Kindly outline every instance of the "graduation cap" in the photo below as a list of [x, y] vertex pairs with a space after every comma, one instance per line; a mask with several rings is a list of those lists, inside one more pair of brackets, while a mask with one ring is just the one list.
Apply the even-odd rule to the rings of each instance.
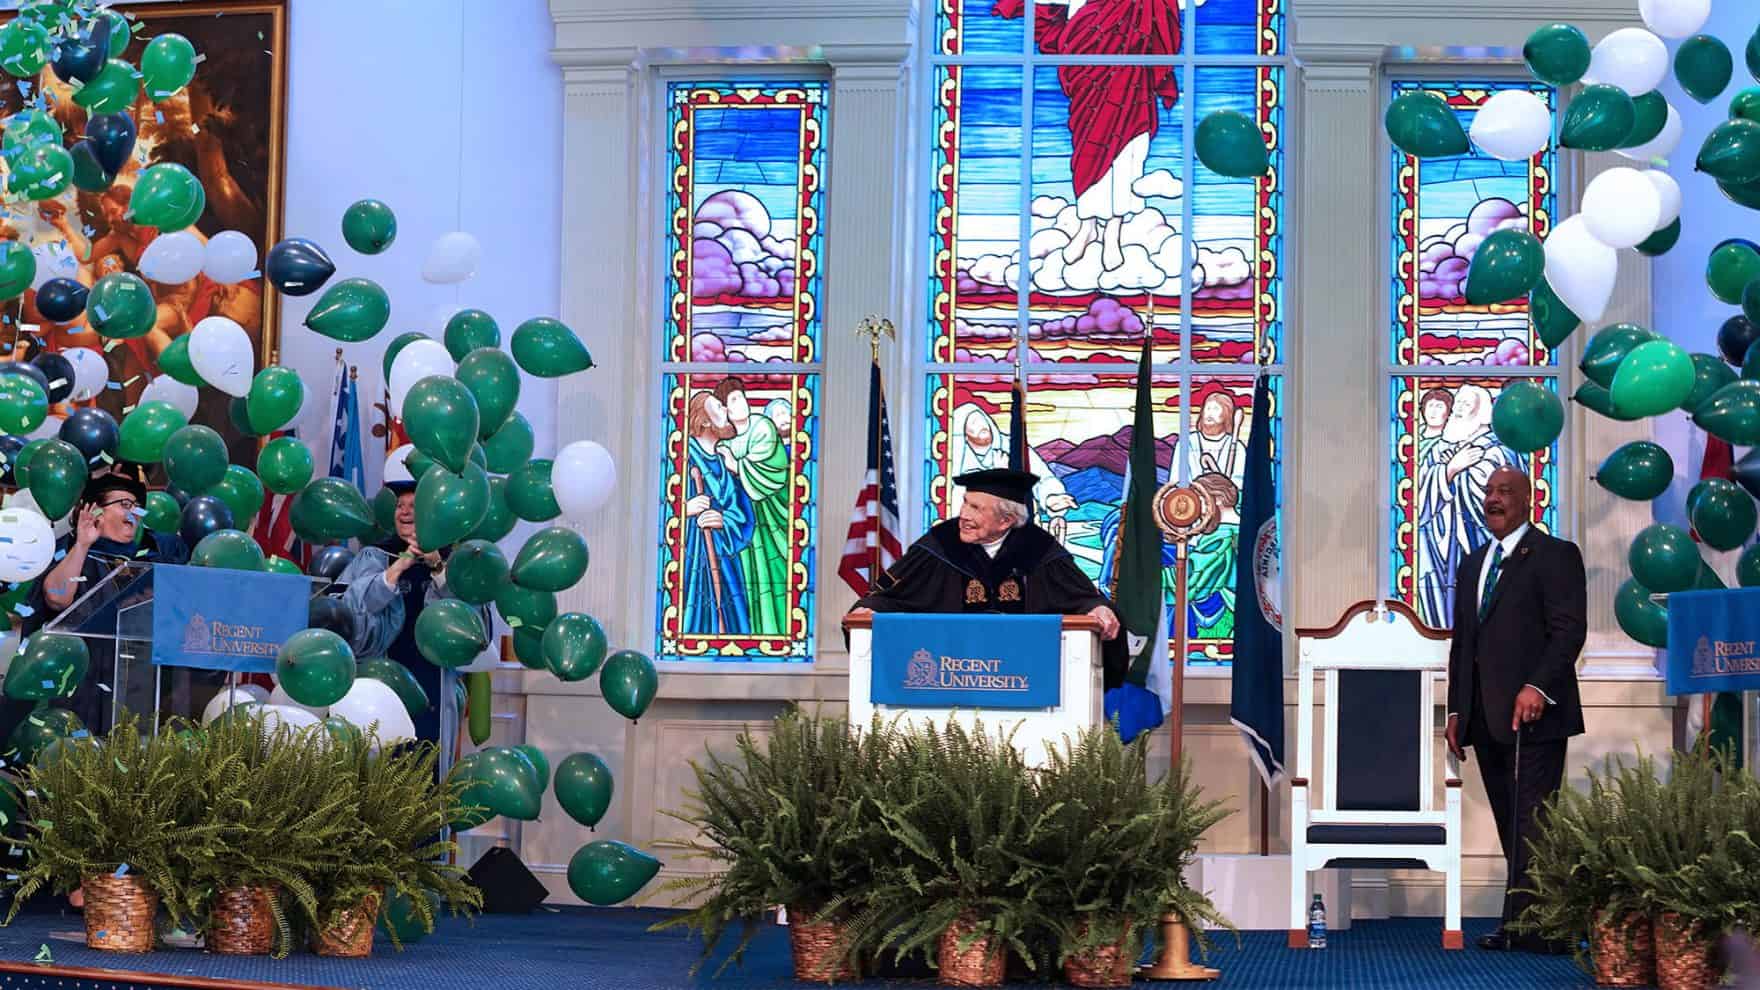
[[969, 491], [979, 492], [1024, 505], [1032, 505], [1032, 489], [1039, 479], [1031, 472], [1007, 468], [992, 468], [967, 473], [953, 478], [954, 483]]
[[391, 480], [385, 482], [383, 487], [398, 496], [406, 494], [412, 494], [416, 491], [417, 483], [413, 480]]
[[138, 505], [145, 503], [147, 489], [140, 477], [140, 467], [127, 463], [118, 463], [111, 471], [92, 478], [87, 482], [82, 494], [82, 500], [87, 503], [96, 504], [108, 493], [117, 491], [129, 493]]

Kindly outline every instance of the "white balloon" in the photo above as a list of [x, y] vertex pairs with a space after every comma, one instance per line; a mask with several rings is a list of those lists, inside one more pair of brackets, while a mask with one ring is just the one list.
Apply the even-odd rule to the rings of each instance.
[[1682, 202], [1682, 194], [1677, 181], [1663, 169], [1649, 169], [1642, 173], [1651, 183], [1658, 194], [1660, 209], [1656, 230], [1666, 227], [1675, 221], [1680, 215]]
[[0, 510], [0, 581], [19, 582], [34, 579], [47, 570], [53, 560], [55, 549], [55, 538], [50, 522], [41, 514], [30, 509], [14, 506]]
[[56, 439], [59, 435], [59, 430], [65, 419], [63, 416], [52, 414], [45, 418], [44, 422], [36, 429], [25, 435], [27, 440], [42, 439]]
[[207, 383], [232, 396], [239, 397], [248, 393], [254, 371], [254, 357], [250, 337], [238, 323], [224, 316], [209, 316], [198, 322], [191, 332], [188, 353], [193, 369]]
[[199, 399], [198, 388], [180, 382], [168, 375], [162, 375], [151, 380], [141, 396], [141, 402], [152, 401], [164, 401], [181, 411], [187, 420], [195, 416]]
[[307, 710], [289, 705], [266, 704], [261, 707], [264, 733], [273, 733], [284, 727], [296, 732], [321, 723], [322, 719]]
[[55, 278], [76, 278], [79, 270], [79, 260], [57, 240], [56, 242], [41, 244], [31, 250], [37, 264], [31, 287], [33, 290], [40, 289], [45, 282]]
[[1656, 230], [1662, 206], [1656, 186], [1638, 169], [1617, 166], [1596, 175], [1584, 190], [1580, 214], [1590, 235], [1613, 249], [1634, 247]]
[[414, 727], [404, 703], [392, 689], [381, 681], [366, 677], [358, 677], [343, 698], [329, 708], [331, 716], [341, 718], [365, 732], [369, 730], [377, 723], [375, 734], [381, 742], [387, 744], [414, 738]]
[[228, 230], [219, 233], [209, 240], [206, 246], [202, 270], [212, 281], [222, 284], [232, 284], [244, 279], [255, 271], [257, 266], [257, 253], [256, 246], [247, 235], [235, 230]]
[[228, 689], [223, 689], [211, 699], [204, 708], [200, 721], [204, 725], [210, 724], [231, 708], [243, 704], [264, 704], [269, 696], [261, 687], [253, 684], [241, 684]]
[[104, 390], [109, 380], [109, 368], [102, 354], [90, 348], [76, 347], [66, 349], [60, 352], [73, 366], [75, 372], [73, 389], [70, 398], [75, 401], [83, 401], [94, 397]]
[[473, 235], [460, 231], [453, 231], [443, 235], [435, 241], [422, 267], [422, 278], [430, 283], [445, 284], [459, 283], [468, 279], [474, 274], [481, 257], [481, 246]]
[[2, 681], [10, 666], [12, 660], [18, 651], [21, 644], [21, 637], [17, 630], [10, 629], [0, 634], [0, 681]]
[[1669, 57], [1665, 44], [1657, 36], [1642, 28], [1623, 28], [1610, 33], [1594, 46], [1590, 66], [1583, 78], [1585, 84], [1597, 83], [1612, 85], [1623, 90], [1634, 98], [1654, 90], [1668, 73]]
[[181, 230], [155, 237], [142, 253], [137, 267], [142, 276], [153, 281], [174, 285], [189, 281], [202, 271], [205, 254], [203, 243], [189, 230]]
[[1593, 324], [1601, 319], [1611, 298], [1617, 271], [1617, 251], [1591, 236], [1581, 215], [1567, 218], [1551, 232], [1544, 243], [1546, 281], [1567, 307], [1586, 323]]
[[1657, 136], [1645, 144], [1629, 149], [1616, 149], [1617, 154], [1641, 162], [1649, 162], [1658, 159], [1666, 159], [1680, 143], [1684, 132], [1682, 120], [1677, 110], [1671, 104], [1668, 108], [1664, 126]]
[[578, 519], [599, 509], [607, 503], [616, 485], [616, 471], [613, 459], [605, 448], [593, 441], [577, 441], [566, 446], [557, 453], [552, 466], [551, 481], [556, 500], [564, 515], [571, 519]]
[[317, 716], [321, 719], [327, 714], [328, 709], [324, 707], [315, 707], [302, 704], [288, 695], [283, 686], [278, 681], [269, 696], [269, 704], [274, 705], [291, 707], [301, 709]]
[[400, 415], [407, 392], [419, 380], [434, 375], [451, 376], [455, 369], [450, 353], [441, 342], [429, 339], [414, 341], [399, 351], [392, 365], [388, 386], [392, 409]]
[[384, 464], [382, 475], [382, 482], [387, 484], [400, 481], [404, 482], [413, 481], [413, 475], [407, 466], [407, 458], [414, 449], [413, 444], [403, 444], [392, 451], [387, 457]]
[[1711, 0], [1639, 0], [1639, 12], [1645, 24], [1660, 37], [1679, 39], [1698, 33], [1707, 21], [1711, 12]]
[[1471, 141], [1489, 156], [1506, 161], [1526, 160], [1546, 147], [1551, 135], [1552, 125], [1551, 112], [1543, 101], [1531, 91], [1510, 89], [1498, 92], [1483, 104], [1475, 114], [1470, 130]]

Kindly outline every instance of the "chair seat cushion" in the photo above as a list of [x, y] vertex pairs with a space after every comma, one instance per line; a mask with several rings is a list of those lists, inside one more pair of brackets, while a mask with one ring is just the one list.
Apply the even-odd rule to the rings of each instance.
[[1435, 845], [1446, 844], [1445, 827], [1438, 825], [1412, 824], [1320, 824], [1307, 827], [1307, 841], [1311, 844]]

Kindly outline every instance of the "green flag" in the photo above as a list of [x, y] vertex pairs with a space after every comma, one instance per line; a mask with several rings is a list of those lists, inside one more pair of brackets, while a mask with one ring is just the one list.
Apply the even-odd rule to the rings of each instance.
[[1141, 687], [1149, 687], [1164, 609], [1162, 582], [1163, 535], [1154, 518], [1154, 501], [1157, 488], [1156, 435], [1154, 430], [1150, 340], [1145, 334], [1139, 365], [1135, 410], [1117, 544], [1113, 597], [1131, 661], [1126, 682]]

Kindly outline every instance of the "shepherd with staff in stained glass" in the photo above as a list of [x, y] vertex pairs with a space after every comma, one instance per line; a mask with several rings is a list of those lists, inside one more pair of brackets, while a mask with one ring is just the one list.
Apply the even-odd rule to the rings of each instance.
[[752, 633], [749, 605], [740, 554], [753, 542], [755, 516], [752, 501], [716, 450], [721, 442], [733, 439], [737, 432], [729, 418], [726, 406], [711, 391], [699, 391], [690, 397], [686, 415], [688, 467], [685, 509], [686, 529], [683, 562], [683, 630], [696, 634], [743, 635]]

